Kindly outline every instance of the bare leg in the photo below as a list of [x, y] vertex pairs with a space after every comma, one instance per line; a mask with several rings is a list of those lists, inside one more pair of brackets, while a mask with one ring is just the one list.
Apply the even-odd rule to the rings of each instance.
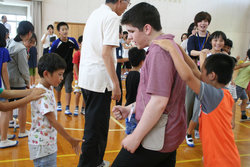
[[189, 126], [187, 130], [187, 134], [191, 135], [193, 131], [197, 125], [197, 123], [191, 120], [190, 121]]
[[26, 110], [27, 108], [27, 104], [24, 105], [23, 105], [19, 108], [18, 109], [18, 116], [20, 129], [20, 133], [25, 133], [25, 128], [26, 124], [27, 114]]
[[70, 105], [71, 97], [71, 93], [66, 93], [66, 97], [65, 95], [66, 99], [66, 105]]
[[61, 100], [61, 91], [55, 91], [56, 98], [57, 102], [60, 102]]
[[79, 106], [79, 104], [81, 93], [77, 92], [75, 94], [75, 106]]
[[243, 101], [242, 99], [241, 107], [241, 111], [246, 111], [246, 108], [248, 99], [244, 99]]
[[9, 117], [10, 113], [9, 111], [7, 112], [1, 112], [0, 122], [1, 136], [1, 141], [3, 141], [7, 139], [8, 128], [9, 124]]

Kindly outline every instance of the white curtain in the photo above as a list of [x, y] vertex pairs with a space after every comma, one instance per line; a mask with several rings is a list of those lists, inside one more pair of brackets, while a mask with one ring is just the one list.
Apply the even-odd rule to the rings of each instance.
[[34, 26], [35, 30], [35, 33], [37, 37], [37, 43], [38, 59], [42, 56], [42, 51], [43, 51], [41, 42], [40, 41], [42, 33], [42, 0], [32, 0], [31, 10], [32, 22]]

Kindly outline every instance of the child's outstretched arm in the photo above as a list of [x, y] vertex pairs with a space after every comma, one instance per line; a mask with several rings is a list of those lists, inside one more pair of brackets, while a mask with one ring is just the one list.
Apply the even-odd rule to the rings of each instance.
[[180, 49], [184, 59], [187, 64], [191, 69], [194, 75], [200, 80], [201, 80], [201, 73], [198, 68], [196, 64], [194, 62], [190, 57], [191, 56], [188, 56], [181, 46], [180, 46], [177, 44], [179, 48]]
[[184, 59], [183, 59], [178, 51], [175, 47], [173, 41], [165, 39], [161, 39], [163, 40], [157, 40], [153, 42], [156, 44], [157, 44], [164, 49], [169, 52], [171, 56], [177, 71], [180, 76], [193, 91], [197, 94], [199, 94], [201, 85], [200, 81], [193, 73], [191, 69], [185, 61], [188, 61], [189, 64], [189, 58], [184, 53]]
[[65, 130], [63, 126], [57, 121], [55, 116], [53, 112], [50, 112], [46, 114], [45, 115], [49, 121], [51, 125], [52, 126], [69, 142], [72, 146], [73, 149], [78, 156], [81, 152], [80, 146], [79, 144], [84, 141], [83, 140], [74, 138], [69, 135]]
[[[4, 91], [0, 94], [0, 98], [1, 97], [8, 99], [6, 98], [14, 98], [23, 97], [22, 99], [11, 102], [7, 102], [7, 103], [0, 102], [0, 110], [3, 111], [7, 111], [12, 110], [16, 108], [17, 108], [22, 105], [30, 102], [31, 101], [36, 100], [42, 97], [43, 95], [41, 94], [45, 93], [45, 90], [41, 88], [33, 88], [35, 89], [21, 90], [2, 90]], [[27, 96], [25, 97], [23, 96]]]

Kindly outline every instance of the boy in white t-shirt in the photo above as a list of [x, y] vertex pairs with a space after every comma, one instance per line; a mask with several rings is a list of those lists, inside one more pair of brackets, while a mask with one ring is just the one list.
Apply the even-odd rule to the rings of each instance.
[[49, 54], [46, 54], [39, 59], [38, 66], [38, 72], [41, 78], [40, 83], [35, 88], [42, 88], [46, 90], [44, 97], [31, 103], [31, 111], [32, 123], [31, 128], [29, 133], [28, 142], [30, 154], [30, 159], [33, 160], [35, 167], [51, 166], [52, 167], [56, 166], [57, 146], [57, 131], [69, 142], [77, 155], [78, 155], [80, 151], [80, 147], [79, 143], [83, 141], [82, 140], [71, 137], [64, 129], [61, 124], [57, 120], [56, 103], [53, 90], [53, 86], [58, 86], [63, 79], [63, 74], [66, 67], [66, 63], [58, 54], [53, 53]]

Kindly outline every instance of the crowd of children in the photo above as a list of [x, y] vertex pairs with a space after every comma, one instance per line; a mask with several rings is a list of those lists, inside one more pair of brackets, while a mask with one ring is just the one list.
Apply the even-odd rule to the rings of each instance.
[[[38, 61], [37, 40], [33, 24], [26, 20], [19, 23], [15, 39], [8, 39], [9, 32], [4, 25], [0, 23], [0, 139], [0, 148], [6, 148], [18, 145], [15, 135], [7, 134], [9, 125], [13, 125], [13, 114], [12, 110], [18, 108], [19, 131], [18, 138], [28, 137], [28, 142], [30, 157], [36, 167], [41, 166], [56, 166], [57, 146], [57, 132], [63, 136], [71, 145], [77, 155], [82, 152], [79, 164], [93, 164], [100, 167], [106, 166], [103, 157], [106, 146], [110, 104], [111, 98], [117, 101], [116, 106], [112, 110], [116, 120], [126, 119], [126, 137], [122, 142], [123, 147], [113, 163], [113, 167], [118, 167], [121, 163], [128, 167], [169, 165], [175, 167], [176, 159], [176, 150], [185, 138], [188, 146], [194, 147], [193, 132], [195, 130], [195, 138], [201, 138], [204, 161], [204, 166], [215, 166], [240, 167], [240, 158], [232, 130], [235, 126], [235, 113], [237, 100], [241, 99], [240, 109], [242, 122], [250, 120], [246, 110], [250, 108], [249, 100], [250, 92], [250, 48], [246, 54], [246, 58], [243, 62], [231, 56], [232, 41], [221, 30], [211, 33], [207, 30], [212, 18], [210, 14], [202, 11], [196, 14], [194, 21], [189, 27], [187, 33], [183, 33], [181, 37], [181, 46], [175, 43], [173, 34], [163, 34], [160, 19], [160, 15], [155, 7], [147, 3], [139, 3], [126, 12], [122, 17], [121, 24], [125, 25], [128, 31], [122, 31], [122, 27], [118, 28], [120, 40], [118, 44], [118, 35], [109, 36], [112, 45], [100, 45], [107, 55], [112, 54], [112, 49], [116, 46], [116, 56], [117, 60], [116, 75], [114, 76], [113, 60], [103, 55], [90, 58], [89, 53], [96, 50], [92, 48], [94, 43], [87, 43], [93, 32], [89, 26], [85, 30], [91, 34], [80, 36], [77, 41], [72, 37], [68, 37], [69, 25], [64, 22], [59, 22], [56, 28], [59, 34], [59, 39], [54, 33], [54, 27], [50, 24], [41, 40], [43, 47], [43, 54]], [[68, 116], [72, 115], [70, 108], [72, 90], [75, 95], [75, 106], [73, 115], [78, 116], [80, 107], [79, 103], [82, 93], [83, 97], [80, 113], [86, 116], [84, 139], [77, 139], [69, 135], [57, 119], [57, 112], [63, 111], [61, 99], [63, 85], [65, 89], [65, 105], [64, 114]], [[85, 81], [90, 66], [97, 59], [97, 66], [103, 74], [103, 81], [106, 87], [93, 84], [98, 76], [94, 76], [91, 80]], [[93, 132], [94, 126], [92, 121], [97, 119], [105, 121], [105, 130]], [[26, 131], [27, 105], [31, 101], [31, 116], [32, 122], [30, 131]], [[108, 13], [107, 7], [118, 7], [122, 2], [115, 0], [107, 3], [99, 9]], [[125, 77], [126, 101], [123, 107], [122, 101], [122, 73]], [[151, 131], [158, 135], [159, 143], [155, 144], [151, 142], [147, 143], [146, 139], [152, 137]], [[124, 1], [126, 5], [118, 11], [114, 10], [112, 14], [121, 15], [131, 1]], [[108, 109], [104, 120], [94, 114], [100, 114], [101, 108]], [[111, 28], [118, 23], [114, 16], [110, 14], [106, 17], [113, 17], [113, 25], [109, 28], [115, 33], [118, 32], [115, 28]], [[164, 128], [154, 132], [161, 120], [165, 121]], [[89, 155], [96, 155], [93, 151], [94, 147], [99, 149], [98, 157], [90, 158]], [[95, 132], [103, 133], [102, 139], [96, 139]], [[40, 78], [39, 84], [35, 79], [37, 71]], [[92, 17], [98, 17], [98, 9], [94, 13]], [[90, 19], [86, 26], [94, 24]], [[81, 150], [79, 145], [86, 140]], [[74, 91], [71, 86], [75, 79]], [[98, 101], [98, 106], [90, 100]], [[98, 40], [108, 42], [103, 39], [98, 37]], [[143, 17], [150, 14], [150, 18]], [[122, 66], [126, 69], [122, 72]]]

